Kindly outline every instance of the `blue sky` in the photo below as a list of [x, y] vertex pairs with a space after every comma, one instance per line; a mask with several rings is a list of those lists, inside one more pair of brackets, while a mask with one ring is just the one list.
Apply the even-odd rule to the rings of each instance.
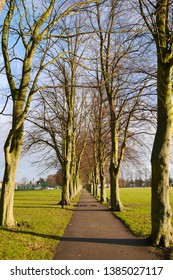
[[[26, 155], [21, 157], [18, 168], [17, 175], [17, 182], [21, 182], [22, 178], [27, 178], [28, 181], [38, 180], [41, 177], [45, 178], [50, 174], [51, 174], [57, 171], [49, 170], [44, 171], [45, 167], [43, 165], [39, 164], [34, 164], [33, 166], [32, 162], [38, 159], [38, 155], [34, 154], [33, 155], [29, 154], [31, 155]], [[0, 156], [1, 154], [0, 161], [0, 180], [1, 182], [3, 178], [4, 168], [4, 155], [3, 148], [6, 137], [9, 130], [10, 118], [11, 117], [4, 117], [0, 114]], [[2, 106], [2, 102], [1, 104], [0, 108]]]

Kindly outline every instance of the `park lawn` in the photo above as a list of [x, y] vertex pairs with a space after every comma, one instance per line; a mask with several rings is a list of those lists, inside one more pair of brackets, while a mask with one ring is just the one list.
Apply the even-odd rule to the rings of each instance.
[[[59, 200], [60, 202], [61, 190], [36, 190], [32, 191], [16, 191], [15, 196], [14, 215], [16, 220], [20, 223], [20, 227], [8, 229], [0, 227], [0, 260], [48, 260], [53, 259], [56, 246], [66, 227], [72, 215], [74, 206], [65, 207], [65, 209], [61, 209], [61, 206], [56, 205]], [[72, 202], [76, 204], [76, 201]]]
[[[121, 200], [125, 209], [121, 212], [116, 212], [115, 215], [122, 220], [135, 235], [142, 236], [146, 236], [150, 234], [151, 230], [150, 211], [151, 213], [151, 189], [149, 188], [120, 188], [120, 194]], [[172, 208], [173, 210], [173, 188], [171, 188], [170, 195], [170, 200]], [[108, 194], [109, 196], [109, 192], [108, 190]]]

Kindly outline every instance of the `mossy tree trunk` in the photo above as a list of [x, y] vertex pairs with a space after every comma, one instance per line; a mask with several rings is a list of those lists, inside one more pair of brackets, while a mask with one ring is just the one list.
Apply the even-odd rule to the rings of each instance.
[[94, 192], [94, 196], [96, 196], [96, 197], [101, 194], [98, 193], [99, 179], [99, 169], [98, 152], [98, 137], [97, 132], [94, 128], [94, 136], [93, 151], [94, 161], [93, 176]]
[[[165, 0], [157, 0], [155, 6], [152, 5], [147, 0], [148, 9], [146, 10], [146, 4], [143, 0], [139, 0], [141, 14], [147, 26], [154, 38], [157, 52], [157, 128], [151, 157], [152, 173], [152, 183], [151, 218], [152, 228], [150, 238], [153, 245], [168, 246], [173, 243], [173, 230], [171, 225], [172, 213], [169, 197], [169, 175], [170, 153], [170, 148], [172, 139], [173, 125], [172, 87], [173, 61], [173, 35], [172, 30], [173, 26], [172, 19], [172, 6], [171, 1]], [[153, 14], [153, 8], [155, 7], [155, 11]], [[150, 9], [150, 7], [152, 11], [150, 14]]]
[[119, 181], [120, 165], [119, 152], [118, 154], [119, 148], [118, 131], [117, 126], [117, 122], [114, 111], [112, 111], [111, 114], [111, 121], [110, 125], [111, 131], [111, 147], [110, 166], [110, 170], [109, 168], [110, 173], [111, 191], [111, 196], [110, 194], [111, 202], [111, 209], [114, 211], [121, 211], [123, 210], [123, 206], [120, 199], [119, 186]]
[[154, 245], [158, 245], [169, 246], [173, 241], [173, 230], [171, 225], [172, 213], [169, 197], [169, 175], [170, 153], [170, 149], [172, 138], [173, 119], [172, 96], [172, 65], [170, 68], [170, 64], [165, 64], [158, 59], [157, 83], [158, 99], [158, 114], [157, 121], [158, 123], [153, 148], [151, 161], [152, 165], [152, 198], [151, 219], [152, 223], [151, 240]]
[[104, 150], [103, 137], [102, 120], [101, 116], [102, 114], [102, 108], [100, 108], [100, 116], [99, 121], [100, 121], [99, 125], [99, 129], [98, 146], [98, 157], [99, 175], [100, 191], [99, 195], [100, 199], [100, 202], [104, 202], [106, 201], [106, 197], [105, 180], [105, 157]]
[[106, 196], [105, 181], [105, 162], [102, 160], [98, 162], [100, 163], [99, 165], [99, 169], [100, 185], [100, 202], [105, 202], [106, 200]]
[[3, 226], [11, 227], [16, 225], [16, 223], [13, 212], [14, 200], [14, 193], [16, 178], [16, 173], [19, 160], [22, 148], [23, 136], [23, 126], [22, 126], [14, 133], [13, 137], [10, 132], [9, 134], [4, 147], [5, 159], [5, 168], [2, 189], [0, 207], [0, 224]]
[[73, 108], [74, 104], [72, 101], [70, 91], [71, 93], [70, 87], [66, 78], [64, 75], [66, 88], [65, 90], [65, 94], [67, 103], [68, 112], [67, 113], [67, 119], [66, 121], [67, 125], [64, 132], [62, 142], [62, 174], [63, 178], [62, 193], [62, 199], [59, 204], [63, 205], [62, 206], [66, 205], [70, 205], [70, 185], [72, 182], [71, 166], [72, 160], [72, 126]]
[[[106, 137], [107, 133], [108, 127], [106, 127], [104, 117], [105, 119], [105, 112], [104, 95], [103, 91], [101, 87], [99, 87], [98, 95], [99, 93], [98, 100], [98, 111], [99, 109], [98, 116], [98, 156], [99, 168], [99, 172], [100, 192], [100, 202], [105, 202], [106, 200], [106, 191], [105, 186], [106, 182], [105, 175], [105, 169], [106, 155], [105, 157], [106, 151]], [[101, 82], [97, 73], [97, 82], [98, 86], [99, 86]], [[107, 113], [106, 111], [106, 115], [107, 117]]]
[[62, 165], [62, 198], [60, 202], [57, 204], [62, 205], [62, 209], [64, 206], [65, 205], [70, 205], [70, 166], [69, 162], [66, 161], [65, 164]]
[[73, 115], [73, 129], [72, 146], [72, 151], [71, 168], [71, 187], [70, 185], [71, 189], [71, 198], [75, 197], [77, 193], [77, 164], [76, 147], [76, 122], [75, 118], [76, 118], [74, 114]]
[[[62, 206], [65, 205], [69, 205], [71, 196], [73, 196], [73, 176], [72, 172], [73, 164], [73, 121], [74, 114], [75, 98], [76, 93], [75, 90], [75, 79], [76, 69], [75, 64], [73, 60], [70, 60], [70, 63], [71, 77], [69, 77], [68, 72], [65, 66], [62, 66], [63, 71], [63, 75], [65, 88], [64, 92], [65, 96], [65, 104], [67, 112], [67, 116], [66, 121], [65, 130], [62, 141], [63, 141], [62, 149], [63, 151], [63, 169], [62, 167], [63, 175], [63, 179], [62, 200]], [[70, 46], [69, 44], [68, 47]]]

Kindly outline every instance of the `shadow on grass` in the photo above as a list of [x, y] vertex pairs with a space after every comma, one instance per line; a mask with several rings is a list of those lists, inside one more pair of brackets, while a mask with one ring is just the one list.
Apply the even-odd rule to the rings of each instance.
[[53, 235], [38, 233], [30, 231], [26, 231], [14, 229], [0, 228], [0, 231], [4, 231], [19, 234], [25, 234], [39, 237], [57, 240], [58, 241], [69, 242], [86, 243], [90, 243], [109, 244], [114, 244], [128, 246], [148, 246], [149, 244], [146, 239], [125, 239], [121, 238], [117, 239], [111, 238], [97, 238], [79, 237], [64, 237]]
[[60, 208], [55, 205], [57, 204], [55, 204], [51, 206], [51, 203], [48, 207], [48, 205], [34, 206], [35, 205], [31, 206], [31, 205], [26, 206], [28, 205], [22, 206], [14, 206], [14, 208], [20, 208], [18, 209], [25, 208], [26, 210], [26, 208], [30, 209], [28, 208], [41, 208], [39, 209], [43, 208], [50, 209], [56, 209], [54, 208], [58, 209]]
[[12, 229], [4, 228], [0, 228], [0, 231], [10, 232], [12, 233], [21, 234], [25, 234], [39, 237], [51, 239], [58, 240], [58, 241], [62, 238], [59, 236], [46, 234], [38, 233], [30, 231], [22, 230]]
[[[23, 209], [38, 209], [36, 208], [41, 209], [46, 209], [44, 208], [49, 209], [55, 209], [59, 210], [63, 208], [62, 207], [56, 204], [49, 204], [49, 207], [48, 204], [44, 204], [46, 205], [36, 206], [32, 205], [34, 206], [29, 205], [27, 206], [28, 205], [22, 206], [14, 206], [14, 208]], [[73, 211], [75, 210], [70, 208], [64, 207], [63, 210], [66, 210]]]

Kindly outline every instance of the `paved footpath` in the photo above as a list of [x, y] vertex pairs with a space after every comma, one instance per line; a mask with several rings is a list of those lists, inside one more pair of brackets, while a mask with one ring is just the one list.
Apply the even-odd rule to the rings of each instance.
[[63, 236], [57, 246], [54, 258], [56, 260], [155, 260], [159, 258], [154, 252], [152, 247], [149, 247], [146, 240], [144, 239], [134, 237], [122, 223], [120, 220], [118, 220], [106, 206], [99, 203], [94, 197], [89, 194], [87, 190], [83, 189], [77, 208], [74, 212], [72, 217], [67, 227]]

